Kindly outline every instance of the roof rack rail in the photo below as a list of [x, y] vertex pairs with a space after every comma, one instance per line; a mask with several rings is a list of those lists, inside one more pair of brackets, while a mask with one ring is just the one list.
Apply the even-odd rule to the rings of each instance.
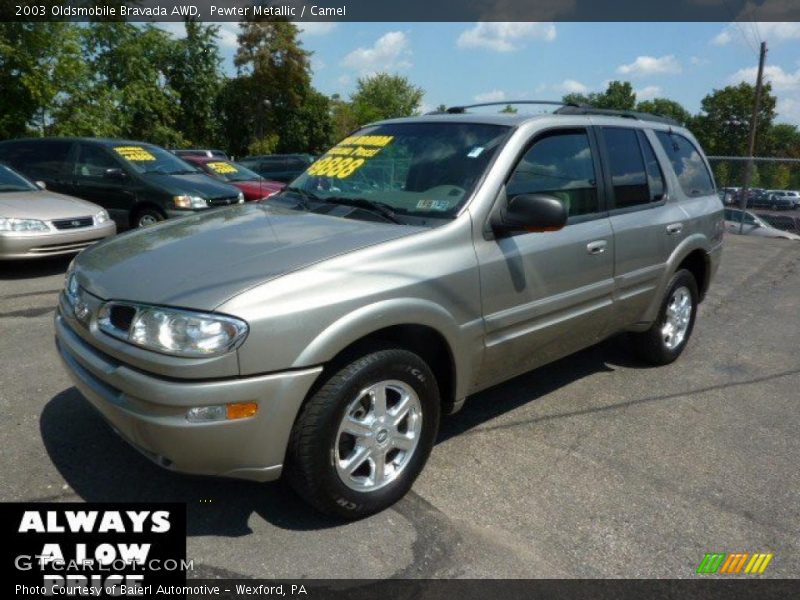
[[[500, 106], [525, 104], [540, 105], [553, 105], [563, 107], [574, 107], [579, 108], [579, 105], [572, 103], [567, 103], [558, 101], [540, 100], [521, 100], [519, 101], [510, 100], [506, 101], [488, 102], [468, 105], [448, 107], [444, 113], [451, 114], [458, 114], [465, 113], [467, 109], [492, 106]], [[435, 112], [429, 114], [436, 114]]]
[[627, 118], [678, 126], [681, 125], [674, 119], [659, 115], [637, 111], [627, 110], [608, 109], [596, 108], [584, 105], [576, 105], [565, 105], [555, 111], [554, 114], [569, 115], [597, 115]]

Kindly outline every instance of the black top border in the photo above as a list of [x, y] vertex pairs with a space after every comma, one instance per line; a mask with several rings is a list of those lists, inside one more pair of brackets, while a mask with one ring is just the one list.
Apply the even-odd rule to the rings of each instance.
[[379, 0], [192, 0], [44, 0], [1, 0], [0, 5], [0, 21], [57, 21], [124, 20], [141, 22], [152, 21], [181, 21], [188, 17], [202, 21], [231, 21], [283, 19], [293, 21], [390, 22], [649, 22], [712, 22], [749, 21], [772, 22], [800, 21], [800, 3], [796, 0], [472, 0], [406, 0], [399, 2]]

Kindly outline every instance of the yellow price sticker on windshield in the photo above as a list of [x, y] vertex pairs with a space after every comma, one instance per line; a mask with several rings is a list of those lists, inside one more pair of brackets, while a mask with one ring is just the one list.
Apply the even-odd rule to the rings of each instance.
[[231, 164], [226, 162], [210, 162], [206, 164], [215, 172], [220, 174], [224, 174], [237, 173], [238, 169]]
[[113, 149], [121, 156], [127, 160], [135, 162], [155, 161], [156, 157], [144, 148], [139, 146], [120, 146]]
[[331, 177], [342, 179], [349, 177], [367, 161], [375, 156], [387, 145], [393, 140], [393, 136], [362, 135], [364, 136], [352, 136], [345, 139], [326, 153], [321, 159], [316, 162], [306, 171], [309, 175]]

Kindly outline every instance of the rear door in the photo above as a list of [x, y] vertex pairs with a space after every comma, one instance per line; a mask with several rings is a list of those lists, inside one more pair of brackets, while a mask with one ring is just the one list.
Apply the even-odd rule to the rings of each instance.
[[6, 162], [31, 180], [44, 182], [49, 190], [67, 194], [70, 194], [70, 186], [68, 169], [69, 165], [69, 155], [74, 144], [71, 140], [48, 139], [15, 142], [10, 145]]
[[505, 188], [508, 199], [523, 193], [541, 193], [553, 195], [566, 205], [569, 217], [567, 225], [557, 232], [527, 233], [490, 240], [477, 237], [475, 244], [479, 264], [485, 332], [484, 360], [475, 385], [483, 387], [549, 362], [592, 344], [604, 336], [612, 309], [614, 240], [605, 209], [596, 145], [590, 128], [576, 127], [549, 130], [535, 136], [507, 179]]
[[677, 241], [683, 237], [686, 214], [682, 211], [676, 198], [670, 197], [663, 168], [657, 158], [651, 141], [643, 130], [629, 127], [603, 126], [597, 128], [603, 160], [607, 194], [609, 198], [609, 216], [615, 239], [614, 258], [614, 274], [616, 307], [612, 328], [617, 329], [638, 322], [649, 305], [666, 269], [666, 262]]

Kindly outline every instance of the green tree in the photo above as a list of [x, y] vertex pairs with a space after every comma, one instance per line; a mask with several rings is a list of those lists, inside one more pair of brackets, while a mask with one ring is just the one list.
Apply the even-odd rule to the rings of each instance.
[[167, 68], [167, 82], [177, 95], [179, 106], [174, 125], [189, 144], [199, 146], [217, 145], [221, 134], [216, 106], [217, 99], [222, 86], [221, 59], [217, 42], [219, 27], [214, 25], [206, 25], [187, 18], [185, 22], [186, 38], [174, 41]]
[[330, 100], [333, 135], [334, 140], [338, 141], [346, 137], [359, 126], [359, 123], [351, 103], [344, 100], [338, 94], [334, 94]]
[[105, 116], [114, 123], [97, 123], [98, 129], [117, 130], [120, 136], [143, 140], [166, 146], [182, 145], [185, 141], [178, 128], [179, 96], [167, 81], [175, 42], [166, 32], [152, 25], [139, 26], [124, 22], [95, 22], [82, 29], [84, 36], [84, 56], [91, 57], [89, 68], [91, 76], [85, 84], [89, 92], [78, 96], [86, 101], [84, 108], [99, 119], [109, 104], [115, 108]]
[[2, 22], [0, 26], [0, 138], [16, 137], [32, 133], [40, 135], [47, 134], [52, 121], [52, 113], [64, 97], [79, 87], [82, 81], [84, 59], [81, 50], [79, 26], [63, 22]]
[[567, 103], [588, 105], [597, 108], [620, 110], [633, 110], [636, 104], [636, 95], [630, 82], [611, 81], [604, 92], [593, 92], [587, 95], [578, 93], [574, 93], [568, 94], [563, 97], [563, 101]]
[[636, 106], [635, 110], [671, 118], [684, 125], [688, 125], [692, 119], [692, 115], [678, 102], [665, 98], [653, 98], [655, 99], [639, 102]]
[[515, 114], [519, 111], [515, 108], [509, 104], [507, 104], [503, 109], [498, 112], [502, 113]]
[[[741, 83], [735, 86], [730, 86], [717, 90], [704, 97], [701, 103], [702, 111], [694, 121], [693, 131], [708, 155], [746, 156], [748, 149], [748, 137], [755, 94], [755, 87], [746, 83]], [[775, 116], [776, 99], [771, 93], [771, 87], [768, 82], [764, 87], [762, 96], [758, 124], [762, 134], [757, 137], [756, 155], [761, 154], [768, 144], [768, 136], [762, 133], [769, 131]]]
[[[326, 103], [311, 87], [310, 53], [303, 49], [297, 37], [298, 29], [293, 23], [281, 21], [249, 21], [241, 24], [241, 31], [238, 37], [239, 46], [234, 59], [240, 83], [235, 86], [243, 95], [236, 99], [226, 95], [227, 100], [234, 102], [239, 109], [238, 117], [250, 125], [249, 135], [239, 142], [247, 146], [254, 140], [273, 134], [278, 136], [279, 141], [277, 151], [282, 152], [307, 151], [310, 145], [320, 145], [323, 137], [330, 137], [330, 116]], [[321, 119], [324, 123], [312, 122], [312, 119]], [[227, 109], [229, 117], [233, 114], [232, 109]]]
[[424, 93], [422, 89], [410, 83], [406, 77], [384, 73], [379, 73], [372, 76], [359, 78], [357, 82], [357, 88], [351, 99], [354, 113], [358, 123], [362, 125], [377, 120], [399, 117], [411, 116], [419, 110]]

